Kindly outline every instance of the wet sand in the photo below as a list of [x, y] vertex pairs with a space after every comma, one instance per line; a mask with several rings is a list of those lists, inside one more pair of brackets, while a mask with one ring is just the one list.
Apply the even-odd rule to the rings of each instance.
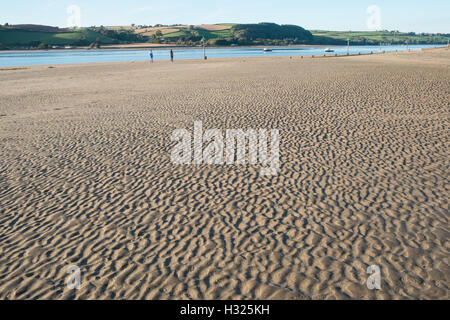
[[[414, 299], [449, 299], [449, 118], [450, 50], [440, 49], [419, 52], [323, 59], [289, 57], [192, 60], [154, 63], [134, 62], [16, 68], [0, 70], [0, 299]], [[194, 121], [203, 121], [203, 128], [259, 128], [280, 130], [280, 170], [277, 176], [262, 176], [256, 166], [194, 165], [177, 166], [171, 163], [171, 132], [178, 127], [192, 130]], [[71, 264], [81, 267], [81, 290], [70, 290], [66, 287], [67, 269]], [[381, 267], [381, 290], [369, 290], [366, 285], [368, 265]]]

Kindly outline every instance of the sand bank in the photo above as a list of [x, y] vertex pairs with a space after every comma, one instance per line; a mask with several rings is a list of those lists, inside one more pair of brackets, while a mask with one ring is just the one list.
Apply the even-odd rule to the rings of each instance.
[[[449, 298], [449, 106], [450, 58], [448, 49], [332, 59], [303, 59], [296, 57], [220, 59], [199, 61], [112, 63], [34, 67], [0, 71], [0, 299], [104, 299], [115, 298], [142, 299], [372, 299]], [[170, 162], [171, 134], [175, 128], [191, 129], [195, 121], [202, 121], [205, 128], [278, 128], [281, 134], [279, 175], [263, 177], [256, 166], [175, 166]], [[78, 265], [82, 273], [81, 290], [70, 290], [65, 286], [68, 265]], [[381, 291], [366, 288], [367, 267], [374, 264], [381, 267]]]

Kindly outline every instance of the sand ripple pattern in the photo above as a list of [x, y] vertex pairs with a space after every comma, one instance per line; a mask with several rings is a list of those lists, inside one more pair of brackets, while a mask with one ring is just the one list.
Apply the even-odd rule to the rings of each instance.
[[[449, 299], [449, 121], [450, 55], [448, 49], [366, 57], [311, 59], [292, 58], [242, 59], [149, 63], [144, 62], [47, 67], [0, 71], [0, 299], [378, 299]], [[174, 128], [192, 128], [195, 120], [203, 121], [204, 128], [278, 128], [281, 132], [281, 166], [278, 176], [263, 177], [256, 166], [173, 166], [170, 160], [170, 134]], [[382, 290], [370, 292], [365, 285], [368, 265], [379, 264], [382, 274]], [[82, 288], [76, 292], [65, 287], [67, 266], [77, 264], [82, 270]]]

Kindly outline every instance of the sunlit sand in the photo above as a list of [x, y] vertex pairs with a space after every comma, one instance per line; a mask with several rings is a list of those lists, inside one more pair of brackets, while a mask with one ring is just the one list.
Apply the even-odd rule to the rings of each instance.
[[[444, 48], [419, 52], [321, 59], [293, 57], [219, 59], [166, 62], [134, 62], [32, 67], [0, 70], [0, 299], [338, 299], [384, 299], [393, 298], [448, 299], [449, 295], [449, 129], [450, 52]], [[280, 130], [280, 167], [277, 176], [262, 176], [258, 167], [246, 165], [174, 165], [170, 160], [172, 130], [193, 127], [194, 121], [202, 121], [204, 128], [259, 128]], [[65, 284], [69, 265], [78, 265], [82, 273], [81, 290], [68, 290]], [[381, 290], [369, 290], [366, 285], [367, 267], [374, 264], [381, 267]]]

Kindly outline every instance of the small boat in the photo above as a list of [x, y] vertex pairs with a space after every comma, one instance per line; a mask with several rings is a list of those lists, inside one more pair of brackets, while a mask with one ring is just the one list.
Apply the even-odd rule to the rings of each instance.
[[272, 49], [268, 48], [264, 48], [263, 51], [266, 52], [272, 52]]
[[329, 53], [335, 52], [334, 51], [334, 50], [330, 48], [327, 48], [323, 51]]

